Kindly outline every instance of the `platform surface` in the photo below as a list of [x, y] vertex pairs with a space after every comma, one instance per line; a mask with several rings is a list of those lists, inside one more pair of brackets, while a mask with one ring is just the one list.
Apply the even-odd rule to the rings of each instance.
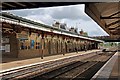
[[120, 80], [120, 52], [118, 52], [118, 58], [115, 63], [112, 70], [110, 75], [109, 80], [117, 79], [118, 77], [118, 80]]
[[[48, 62], [52, 60], [57, 60], [66, 58], [75, 56], [88, 54], [92, 52], [101, 51], [97, 49], [93, 50], [88, 50], [87, 52], [83, 51], [77, 52], [79, 53], [74, 52], [72, 53], [68, 53], [64, 55], [60, 54], [59, 55], [47, 56], [42, 59], [41, 58], [41, 57], [29, 59], [23, 60], [14, 61], [5, 63], [1, 63], [0, 65], [1, 67], [1, 71], [4, 71], [18, 68], [28, 65], [36, 64], [37, 63], [41, 63]], [[83, 57], [85, 57], [84, 55]], [[82, 59], [82, 58], [81, 57], [81, 59]]]
[[116, 52], [107, 62], [108, 63], [104, 63], [106, 64], [93, 76], [91, 80], [120, 80], [120, 52]]

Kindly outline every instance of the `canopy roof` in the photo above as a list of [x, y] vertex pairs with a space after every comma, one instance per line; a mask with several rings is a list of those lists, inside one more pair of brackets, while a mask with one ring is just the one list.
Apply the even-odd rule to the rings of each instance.
[[85, 12], [99, 24], [109, 35], [116, 38], [120, 38], [120, 2], [111, 2], [113, 3], [109, 2], [111, 3], [89, 3], [85, 5]]
[[116, 39], [120, 39], [120, 2], [98, 2], [100, 3], [96, 2], [92, 3], [88, 2], [90, 3], [86, 2], [3, 2], [1, 8], [2, 6], [2, 10], [6, 10], [19, 9], [36, 8], [41, 7], [46, 7], [61, 6], [70, 5], [81, 4], [85, 4], [85, 12], [101, 26], [101, 28], [103, 28], [111, 37]]

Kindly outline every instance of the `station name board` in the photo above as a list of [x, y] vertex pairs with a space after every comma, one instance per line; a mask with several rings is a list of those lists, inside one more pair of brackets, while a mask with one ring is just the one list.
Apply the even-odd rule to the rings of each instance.
[[28, 34], [25, 34], [17, 33], [16, 37], [19, 39], [28, 39]]

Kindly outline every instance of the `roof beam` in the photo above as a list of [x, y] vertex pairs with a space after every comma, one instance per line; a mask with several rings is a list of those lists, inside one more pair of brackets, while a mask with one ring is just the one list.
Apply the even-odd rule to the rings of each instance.
[[118, 27], [115, 27], [115, 29], [120, 29], [120, 25], [116, 26]]
[[116, 28], [109, 28], [109, 30], [114, 30]]
[[25, 7], [27, 6], [19, 2], [14, 2], [14, 3], [23, 7]]
[[101, 19], [120, 19], [120, 17], [112, 17], [108, 16], [104, 17], [100, 16]]
[[118, 27], [112, 28], [107, 28], [110, 30], [114, 30], [115, 29], [116, 30], [120, 28], [120, 25], [116, 26]]
[[111, 33], [115, 35], [116, 34], [120, 35], [119, 31], [120, 33], [120, 30], [114, 30], [109, 32], [111, 32]]
[[10, 7], [17, 7], [12, 5], [8, 3], [3, 2], [5, 3], [1, 3]]
[[105, 17], [101, 16], [99, 17], [102, 19], [116, 19], [120, 18], [120, 16], [114, 17], [112, 16], [118, 15], [120, 12], [119, 10], [118, 12], [114, 13], [109, 16], [103, 16]]
[[116, 24], [120, 22], [120, 20], [118, 20], [116, 21], [111, 23], [107, 25], [106, 24], [106, 28]]
[[117, 12], [109, 16], [110, 17], [114, 16], [120, 13], [120, 11]]

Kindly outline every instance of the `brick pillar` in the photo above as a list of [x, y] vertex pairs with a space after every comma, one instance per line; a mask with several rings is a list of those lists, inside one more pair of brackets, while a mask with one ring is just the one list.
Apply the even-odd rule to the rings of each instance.
[[42, 48], [41, 59], [43, 59], [44, 53], [44, 33], [42, 33], [42, 41], [41, 39], [42, 43]]

